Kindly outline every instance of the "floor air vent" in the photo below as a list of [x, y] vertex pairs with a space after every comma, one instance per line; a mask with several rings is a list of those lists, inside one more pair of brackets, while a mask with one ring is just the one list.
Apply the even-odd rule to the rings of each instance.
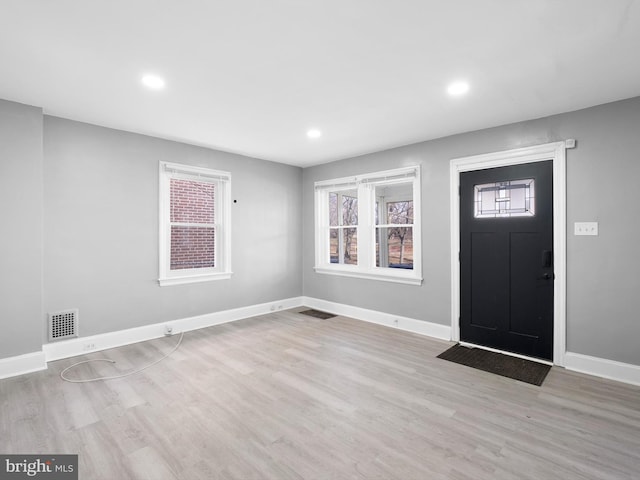
[[73, 309], [49, 314], [49, 341], [53, 341], [76, 337], [78, 336], [78, 309]]
[[309, 309], [311, 310], [307, 310], [299, 312], [299, 313], [317, 318], [322, 319], [327, 319], [335, 317], [336, 315], [329, 313], [313, 309]]

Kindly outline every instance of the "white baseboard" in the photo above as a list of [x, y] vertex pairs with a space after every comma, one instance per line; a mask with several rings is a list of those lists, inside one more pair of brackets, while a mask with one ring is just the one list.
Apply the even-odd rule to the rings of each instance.
[[[451, 326], [436, 324], [430, 322], [394, 315], [310, 297], [302, 297], [302, 304], [309, 307], [340, 315], [346, 316], [356, 319], [387, 326], [444, 340], [451, 340]], [[569, 352], [565, 353], [565, 369], [635, 385], [640, 385], [640, 366]]]
[[451, 340], [451, 329], [450, 325], [443, 325], [401, 316], [328, 301], [309, 297], [302, 297], [302, 301], [304, 305], [316, 309], [339, 315], [347, 316], [352, 318], [402, 330], [443, 340]]
[[42, 370], [46, 370], [47, 366], [44, 351], [40, 351], [21, 355], [0, 359], [0, 379], [11, 377]]
[[565, 354], [565, 369], [578, 372], [640, 386], [640, 366], [615, 361], [571, 352]]
[[174, 334], [198, 329], [274, 312], [280, 310], [302, 306], [302, 296], [288, 299], [244, 307], [170, 321], [124, 330], [67, 340], [43, 345], [43, 348], [47, 362], [89, 353], [157, 338], [164, 336], [164, 327], [168, 324], [172, 325]]
[[[352, 318], [443, 340], [451, 340], [451, 326], [438, 324], [309, 297], [295, 297], [293, 298], [175, 320], [119, 331], [47, 344], [43, 345], [43, 351], [0, 359], [0, 379], [47, 369], [47, 362], [161, 337], [164, 335], [164, 325], [172, 324], [174, 333], [193, 330], [235, 321], [286, 309], [305, 306]], [[640, 386], [640, 366], [574, 353], [568, 351], [565, 355], [565, 369]]]

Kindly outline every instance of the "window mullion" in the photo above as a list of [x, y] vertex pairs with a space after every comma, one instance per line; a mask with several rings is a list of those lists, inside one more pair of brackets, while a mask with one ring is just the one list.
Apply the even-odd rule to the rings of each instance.
[[214, 231], [214, 257], [216, 260], [216, 268], [221, 269], [227, 269], [226, 265], [228, 260], [222, 253], [226, 251], [226, 247], [224, 235], [219, 226], [224, 224], [225, 220], [225, 212], [223, 212], [223, 207], [226, 202], [222, 202], [222, 198], [225, 196], [226, 184], [219, 182], [214, 192], [214, 206], [213, 210], [214, 214], [214, 223], [213, 227]]
[[357, 232], [358, 252], [359, 266], [364, 269], [370, 269], [372, 266], [372, 256], [375, 256], [373, 245], [375, 245], [375, 232], [372, 228], [374, 215], [373, 202], [375, 200], [371, 193], [372, 189], [362, 182], [358, 187], [358, 221]]
[[[345, 249], [344, 234], [345, 233], [344, 228], [338, 228], [338, 264], [344, 264], [344, 253]], [[344, 225], [343, 198], [343, 194], [338, 192], [337, 199], [337, 218], [339, 227], [343, 227]]]
[[219, 226], [219, 224], [217, 223], [200, 223], [178, 222], [170, 222], [171, 227], [172, 226], [194, 227], [201, 227], [206, 228], [204, 227], [213, 228]]
[[413, 251], [414, 273], [420, 278], [422, 278], [422, 258], [421, 254], [422, 250], [421, 245], [422, 245], [421, 236], [421, 196], [419, 171], [418, 174], [413, 181], [413, 216], [412, 231]]
[[379, 267], [389, 267], [388, 250], [388, 236], [386, 231], [382, 229], [387, 226], [387, 204], [385, 196], [379, 196], [378, 215], [379, 224], [377, 226], [378, 230], [379, 250]]
[[412, 227], [415, 225], [412, 223], [399, 223], [393, 224], [378, 224], [377, 227], [389, 228], [402, 227]]
[[316, 210], [316, 223], [319, 227], [318, 232], [316, 232], [316, 248], [318, 249], [316, 253], [316, 264], [323, 264], [330, 260], [330, 235], [331, 229], [330, 225], [329, 198], [328, 192], [319, 189], [316, 193], [317, 212]]
[[170, 264], [171, 226], [171, 221], [170, 178], [169, 176], [162, 173], [163, 167], [161, 162], [160, 166], [161, 170], [160, 177], [161, 186], [160, 191], [160, 238], [161, 242], [159, 255], [160, 261], [160, 276], [163, 278], [170, 269]]

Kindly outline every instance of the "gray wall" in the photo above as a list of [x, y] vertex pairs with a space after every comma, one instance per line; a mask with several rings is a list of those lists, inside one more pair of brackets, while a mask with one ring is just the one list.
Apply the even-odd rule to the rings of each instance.
[[2, 329], [0, 336], [0, 358], [8, 357], [40, 351], [42, 343], [42, 182], [43, 171], [42, 150], [42, 109], [0, 100], [0, 204], [2, 208], [2, 222], [0, 238], [0, 322]]
[[[637, 180], [640, 176], [640, 97], [584, 110], [450, 137], [304, 169], [254, 159], [140, 135], [44, 116], [40, 109], [0, 100], [0, 199], [5, 208], [0, 247], [0, 318], [4, 329], [0, 339], [0, 358], [38, 351], [44, 339], [46, 312], [79, 307], [80, 333], [85, 336], [303, 295], [448, 325], [450, 320], [449, 223], [449, 161], [453, 158], [572, 138], [578, 139], [578, 149], [568, 151], [568, 351], [639, 365], [640, 257], [637, 252]], [[313, 273], [313, 181], [416, 164], [423, 165], [423, 285], [419, 287], [317, 274]], [[157, 286], [158, 226], [158, 160], [200, 165], [230, 171], [233, 177], [233, 258], [234, 277], [230, 280], [166, 287]], [[574, 221], [599, 221], [599, 237], [573, 237]]]
[[[449, 163], [455, 158], [574, 138], [578, 140], [578, 147], [567, 154], [568, 281], [567, 310], [567, 345], [568, 351], [640, 365], [640, 351], [637, 340], [640, 336], [640, 256], [638, 252], [638, 181], [640, 174], [640, 97], [570, 113], [458, 135], [309, 168], [303, 171], [303, 242], [304, 294], [309, 296], [446, 325], [450, 324], [450, 287]], [[423, 285], [419, 287], [318, 274], [313, 271], [314, 256], [313, 185], [316, 181], [414, 164], [422, 164]], [[573, 237], [573, 223], [577, 221], [599, 221], [599, 237]]]
[[[86, 336], [287, 298], [301, 296], [301, 168], [294, 167], [53, 117], [44, 116], [44, 312], [50, 312], [79, 307], [80, 335]], [[213, 168], [232, 172], [232, 198], [238, 201], [232, 205], [232, 269], [234, 273], [232, 279], [193, 284], [162, 287], [158, 286], [158, 164], [161, 160]]]

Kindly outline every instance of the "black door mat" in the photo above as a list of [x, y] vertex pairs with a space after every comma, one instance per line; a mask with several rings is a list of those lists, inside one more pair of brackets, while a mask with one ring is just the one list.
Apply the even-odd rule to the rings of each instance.
[[551, 367], [551, 366], [478, 348], [470, 348], [457, 344], [436, 357], [449, 361], [481, 370], [535, 385], [540, 386], [543, 382]]
[[327, 319], [335, 317], [336, 315], [321, 311], [313, 309], [309, 309], [311, 310], [307, 310], [299, 312], [299, 313], [321, 319]]

